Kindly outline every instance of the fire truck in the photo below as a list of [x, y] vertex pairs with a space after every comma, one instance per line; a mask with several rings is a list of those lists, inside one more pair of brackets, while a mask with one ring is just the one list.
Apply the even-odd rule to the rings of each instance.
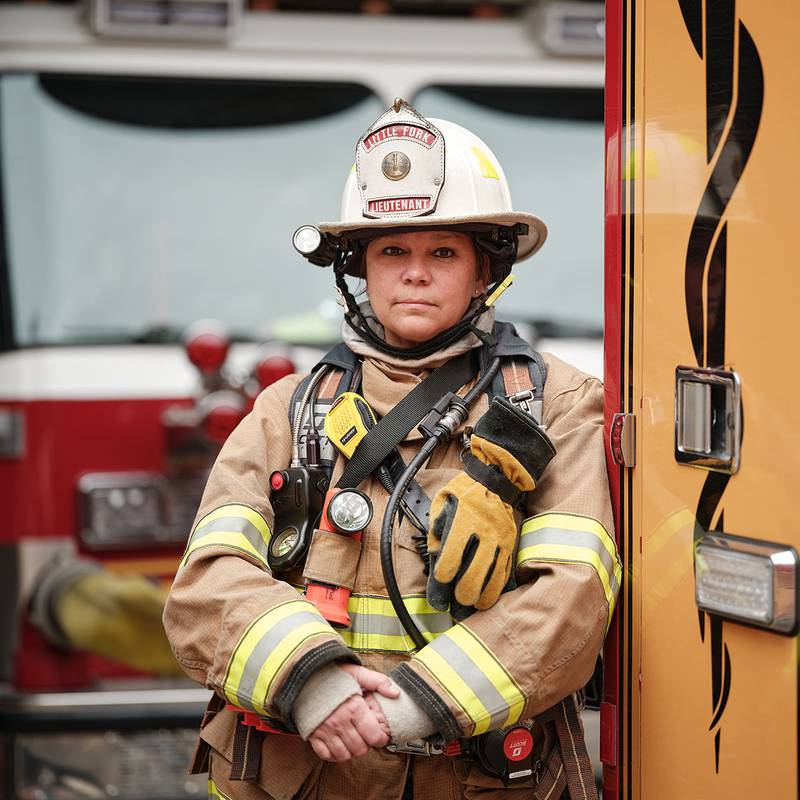
[[[548, 246], [504, 297], [501, 312], [546, 349], [597, 375], [602, 369], [603, 6], [590, 3], [550, 3], [526, 13], [511, 2], [499, 18], [244, 9], [232, 0], [94, 0], [90, 3], [0, 5], [0, 503], [4, 511], [0, 548], [0, 798], [190, 798], [207, 787], [185, 773], [208, 692], [174, 676], [167, 662], [157, 662], [156, 638], [121, 640], [117, 650], [88, 622], [102, 617], [110, 597], [88, 593], [70, 599], [71, 612], [59, 604], [69, 580], [84, 573], [139, 592], [162, 591], [178, 564], [209, 467], [221, 442], [261, 388], [288, 372], [312, 366], [319, 348], [339, 337], [330, 276], [301, 262], [291, 249], [291, 233], [300, 223], [335, 216], [355, 137], [399, 95], [428, 115], [461, 122], [489, 141], [510, 175], [516, 203], [548, 220]], [[114, 610], [124, 613], [126, 601], [114, 593]]]
[[605, 648], [605, 699], [600, 713], [604, 798], [798, 798], [798, 554], [800, 533], [794, 507], [800, 442], [795, 404], [800, 384], [791, 361], [800, 291], [794, 263], [796, 224], [792, 196], [800, 178], [796, 149], [800, 134], [795, 31], [800, 15], [796, 3], [741, 0], [607, 0], [605, 374], [609, 467], [624, 574], [617, 614]]

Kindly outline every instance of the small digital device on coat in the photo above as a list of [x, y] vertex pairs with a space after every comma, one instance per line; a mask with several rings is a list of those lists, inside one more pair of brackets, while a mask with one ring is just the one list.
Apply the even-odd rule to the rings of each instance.
[[272, 572], [282, 572], [297, 566], [306, 555], [313, 531], [321, 515], [329, 482], [323, 468], [299, 466], [273, 472], [270, 477], [271, 501], [275, 514], [274, 533], [269, 543], [268, 562]]

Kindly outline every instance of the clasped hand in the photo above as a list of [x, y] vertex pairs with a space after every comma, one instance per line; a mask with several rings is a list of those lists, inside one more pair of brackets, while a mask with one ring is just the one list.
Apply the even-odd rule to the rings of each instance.
[[338, 664], [340, 668], [352, 675], [362, 689], [362, 695], [353, 695], [335, 709], [313, 732], [308, 740], [318, 757], [324, 760], [333, 762], [344, 761], [365, 755], [372, 748], [381, 748], [390, 742], [390, 731], [388, 723], [374, 695], [378, 693], [388, 698], [396, 698], [401, 693], [386, 675], [354, 664]]

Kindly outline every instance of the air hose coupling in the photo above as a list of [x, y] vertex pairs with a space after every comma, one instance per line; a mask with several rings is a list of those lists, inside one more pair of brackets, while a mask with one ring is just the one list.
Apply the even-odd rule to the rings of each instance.
[[428, 438], [434, 438], [439, 441], [452, 437], [467, 418], [469, 409], [464, 399], [452, 392], [447, 392], [434, 406], [431, 411], [418, 426], [418, 430]]

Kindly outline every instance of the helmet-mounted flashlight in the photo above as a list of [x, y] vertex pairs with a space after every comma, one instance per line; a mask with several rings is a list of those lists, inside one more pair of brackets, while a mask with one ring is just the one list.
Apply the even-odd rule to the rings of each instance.
[[328, 518], [339, 533], [346, 534], [353, 534], [364, 530], [371, 520], [373, 513], [371, 501], [362, 491], [355, 489], [344, 489], [336, 494], [330, 501], [327, 511]]
[[303, 225], [294, 232], [292, 242], [296, 251], [311, 263], [323, 267], [330, 266], [334, 262], [338, 249], [333, 238], [323, 233], [313, 225]]

